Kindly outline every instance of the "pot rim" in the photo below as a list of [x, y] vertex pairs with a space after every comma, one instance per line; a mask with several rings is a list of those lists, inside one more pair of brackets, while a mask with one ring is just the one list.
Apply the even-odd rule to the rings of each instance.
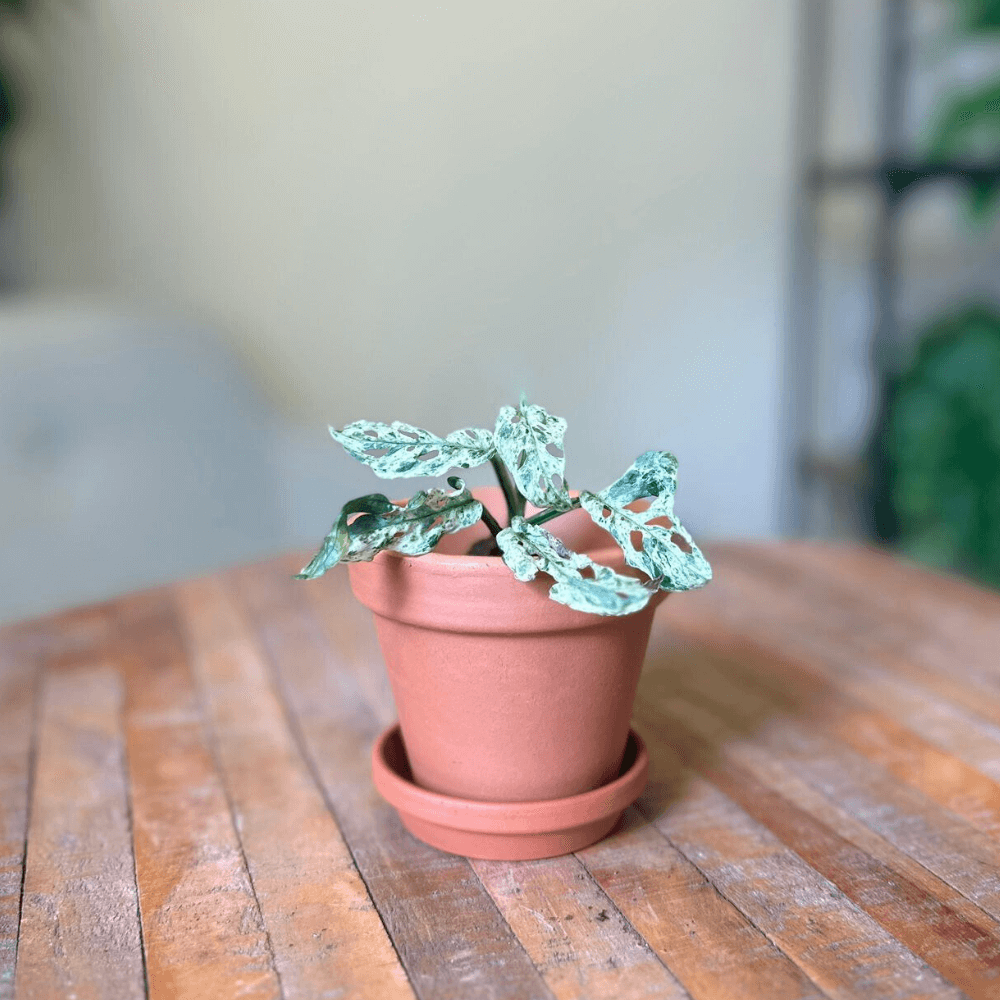
[[[404, 562], [408, 565], [418, 564], [428, 572], [434, 574], [502, 575], [509, 576], [511, 572], [501, 556], [476, 556], [465, 554], [450, 554], [434, 551], [418, 556], [409, 555], [392, 550], [383, 550], [375, 558], [384, 556]], [[601, 556], [612, 557], [622, 552], [619, 546], [614, 543], [598, 548], [588, 548], [584, 554], [596, 562], [601, 562]]]
[[[501, 556], [478, 556], [444, 553], [434, 549], [420, 556], [412, 556], [387, 548], [379, 553], [376, 558], [382, 555], [403, 561], [408, 565], [419, 564], [427, 573], [435, 575], [509, 575], [510, 571]], [[602, 557], [613, 559], [623, 551], [609, 532], [607, 542], [597, 547], [588, 547], [584, 554], [598, 563]], [[476, 487], [471, 490], [473, 496], [483, 502], [485, 495], [502, 496], [502, 491], [498, 485]], [[392, 500], [396, 506], [406, 506], [406, 499]], [[575, 498], [581, 492], [577, 489], [569, 489], [569, 495]]]

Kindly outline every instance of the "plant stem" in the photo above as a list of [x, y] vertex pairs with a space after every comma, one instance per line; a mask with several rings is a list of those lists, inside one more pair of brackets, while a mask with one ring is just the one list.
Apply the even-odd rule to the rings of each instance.
[[500, 525], [488, 510], [483, 503], [482, 510], [482, 515], [481, 519], [485, 523], [494, 539], [502, 529]]
[[580, 507], [580, 502], [579, 498], [573, 498], [571, 507], [565, 509], [555, 508], [549, 508], [527, 519], [527, 523], [535, 525], [540, 525], [572, 510]]
[[499, 456], [494, 455], [490, 460], [505, 497], [508, 513], [508, 524], [515, 515], [523, 516], [526, 500], [516, 488]]

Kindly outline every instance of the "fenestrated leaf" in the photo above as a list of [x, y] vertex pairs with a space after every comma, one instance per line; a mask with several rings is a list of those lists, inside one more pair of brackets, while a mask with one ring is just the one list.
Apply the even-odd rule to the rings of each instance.
[[[522, 393], [519, 408], [505, 406], [500, 410], [493, 435], [497, 451], [512, 475], [520, 492], [539, 508], [553, 507], [568, 510], [572, 502], [564, 481], [565, 457], [563, 450], [563, 440], [567, 425], [564, 419], [551, 415], [541, 406], [528, 403]], [[560, 452], [556, 456], [549, 451], [550, 446]]]
[[[608, 488], [598, 493], [580, 492], [581, 504], [595, 522], [611, 533], [622, 549], [628, 564], [661, 581], [661, 590], [684, 591], [703, 586], [712, 578], [711, 567], [674, 513], [674, 494], [677, 483], [677, 460], [671, 453], [650, 451], [639, 456], [627, 472]], [[649, 508], [640, 512], [627, 509], [628, 504], [645, 497], [654, 498]], [[648, 523], [654, 519], [666, 517], [671, 523], [670, 527]], [[676, 543], [675, 536], [683, 540], [690, 552]], [[635, 531], [639, 536], [637, 545], [632, 542]]]
[[[542, 571], [556, 580], [549, 592], [549, 598], [579, 611], [603, 615], [626, 615], [637, 611], [645, 606], [656, 589], [656, 584], [645, 585], [640, 580], [619, 574], [609, 567], [594, 562], [584, 555], [569, 550], [563, 542], [540, 526], [534, 525], [516, 515], [510, 525], [498, 534], [497, 539], [505, 562], [518, 580], [529, 581]], [[585, 576], [583, 571], [591, 571], [592, 577]]]
[[[444, 534], [459, 531], [476, 523], [482, 515], [482, 504], [473, 498], [461, 479], [452, 476], [447, 481], [455, 492], [439, 489], [418, 492], [403, 506], [396, 506], [382, 494], [373, 494], [353, 500], [345, 505], [319, 551], [296, 578], [313, 580], [338, 563], [371, 561], [379, 551], [390, 549], [409, 555], [418, 556], [430, 552]], [[354, 514], [361, 515], [349, 521]]]
[[354, 458], [368, 465], [381, 478], [391, 478], [441, 475], [453, 468], [472, 468], [488, 462], [496, 452], [491, 431], [474, 428], [461, 429], [441, 438], [427, 431], [399, 421], [389, 424], [360, 420], [347, 425], [341, 430], [330, 427], [331, 436]]

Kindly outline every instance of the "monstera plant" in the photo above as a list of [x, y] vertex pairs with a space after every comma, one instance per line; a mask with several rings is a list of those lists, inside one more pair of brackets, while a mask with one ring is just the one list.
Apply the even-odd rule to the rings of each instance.
[[[566, 482], [563, 443], [567, 423], [522, 397], [519, 407], [502, 407], [493, 430], [471, 428], [454, 431], [443, 438], [403, 422], [388, 424], [361, 420], [330, 432], [349, 454], [383, 478], [433, 476], [492, 463], [506, 502], [508, 524], [504, 528], [457, 476], [447, 479], [450, 488], [418, 492], [403, 506], [377, 492], [347, 502], [319, 551], [298, 576], [312, 580], [339, 563], [369, 561], [384, 549], [416, 557], [431, 552], [444, 535], [466, 529], [482, 519], [492, 538], [474, 545], [470, 554], [499, 554], [517, 579], [526, 582], [541, 572], [555, 580], [548, 597], [580, 611], [604, 615], [626, 615], [642, 609], [657, 590], [682, 591], [703, 586], [712, 578], [710, 566], [674, 512], [678, 460], [666, 451], [649, 451], [639, 456], [627, 472], [604, 490], [571, 495]], [[618, 543], [628, 565], [643, 572], [645, 579], [623, 575], [570, 549], [541, 525], [580, 507]], [[652, 501], [645, 510], [635, 510], [636, 502], [649, 497]], [[528, 501], [538, 511], [525, 517]]]
[[[917, 346], [886, 379], [884, 413], [872, 446], [876, 470], [873, 508], [875, 533], [918, 561], [969, 575], [982, 583], [1000, 588], [1000, 310], [989, 301], [963, 304], [934, 320], [916, 336]], [[930, 163], [958, 165], [966, 187], [969, 214], [986, 235], [1000, 211], [1000, 79], [993, 71], [946, 94], [930, 123], [928, 146]], [[980, 53], [1000, 42], [1000, 0], [954, 0], [955, 40], [975, 44]], [[899, 191], [922, 177], [921, 170], [899, 172], [895, 186]]]
[[[983, 79], [946, 96], [932, 121], [928, 152], [931, 162], [956, 162], [985, 168], [981, 176], [967, 178], [969, 217], [980, 223], [988, 223], [1000, 200], [1000, 81], [995, 74], [989, 74]], [[1000, 41], [1000, 0], [954, 0], [956, 36], [957, 40], [983, 46]]]
[[475, 857], [514, 860], [558, 855], [579, 849], [605, 836], [645, 784], [649, 760], [629, 721], [655, 608], [671, 592], [699, 588], [711, 579], [710, 566], [674, 513], [677, 460], [665, 451], [646, 451], [616, 482], [597, 492], [570, 490], [565, 477], [564, 421], [522, 398], [518, 407], [502, 407], [493, 429], [466, 428], [441, 437], [409, 424], [359, 421], [330, 433], [349, 453], [383, 478], [442, 475], [491, 463], [499, 485], [470, 491], [455, 475], [441, 488], [422, 490], [403, 502], [378, 492], [346, 502], [320, 549], [298, 576], [310, 580], [345, 562], [354, 595], [372, 612], [400, 720], [375, 742], [371, 764], [376, 787], [395, 806], [410, 833], [438, 848]]
[[989, 585], [1000, 588], [1000, 312], [986, 305], [976, 305], [956, 314], [940, 318], [924, 333], [911, 364], [889, 386], [890, 405], [887, 440], [897, 544], [910, 557], [944, 569], [957, 569]]

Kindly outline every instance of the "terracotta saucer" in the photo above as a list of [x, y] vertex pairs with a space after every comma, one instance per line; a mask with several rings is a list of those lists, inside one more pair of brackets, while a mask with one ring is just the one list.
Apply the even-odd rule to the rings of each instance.
[[568, 854], [597, 842], [613, 830], [624, 810], [638, 798], [645, 786], [648, 774], [648, 755], [644, 743], [634, 730], [630, 730], [620, 776], [602, 787], [574, 796], [551, 800], [518, 802], [492, 802], [457, 798], [425, 790], [413, 783], [398, 723], [383, 732], [372, 749], [372, 768], [375, 787], [399, 813], [405, 827], [417, 838], [441, 850], [474, 858], [497, 860], [529, 860]]

